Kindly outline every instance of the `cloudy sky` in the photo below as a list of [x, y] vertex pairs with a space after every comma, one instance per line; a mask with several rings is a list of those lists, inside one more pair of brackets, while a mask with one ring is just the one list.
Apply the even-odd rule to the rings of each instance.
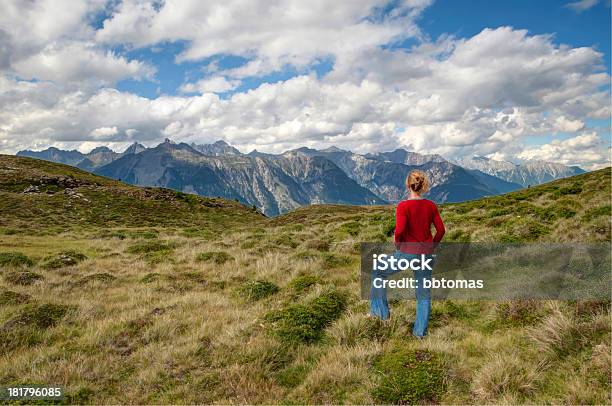
[[321, 148], [333, 145], [359, 152], [387, 151], [400, 147], [423, 153], [437, 153], [450, 157], [480, 155], [513, 161], [541, 159], [593, 169], [610, 162], [610, 0], [553, 1], [415, 0], [378, 1], [271, 0], [59, 1], [4, 0], [0, 19], [0, 153], [53, 146], [86, 151], [103, 144], [119, 150], [136, 140], [150, 147], [167, 137], [177, 141], [205, 143], [223, 139], [243, 151], [279, 152], [302, 146]]

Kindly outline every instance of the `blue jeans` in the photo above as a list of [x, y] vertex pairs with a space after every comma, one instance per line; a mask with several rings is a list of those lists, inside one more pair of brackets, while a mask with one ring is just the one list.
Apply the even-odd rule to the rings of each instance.
[[[431, 306], [431, 295], [430, 288], [424, 288], [424, 280], [431, 280], [432, 270], [414, 270], [414, 278], [417, 284], [415, 293], [416, 297], [416, 317], [413, 329], [413, 335], [421, 337], [426, 336]], [[377, 278], [388, 279], [386, 278], [400, 271], [388, 269], [384, 271], [376, 270], [372, 270], [372, 283], [370, 297], [370, 314], [383, 320], [388, 319], [390, 315], [386, 287], [375, 287], [373, 282]], [[397, 258], [404, 258], [408, 260], [416, 258], [420, 258], [420, 254], [409, 254], [398, 251], [393, 254]], [[426, 258], [432, 258], [428, 254]]]

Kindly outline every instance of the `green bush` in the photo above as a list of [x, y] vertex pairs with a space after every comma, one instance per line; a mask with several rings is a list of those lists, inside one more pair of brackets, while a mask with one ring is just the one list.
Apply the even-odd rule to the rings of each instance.
[[215, 252], [205, 252], [201, 253], [196, 256], [196, 261], [201, 262], [211, 262], [220, 265], [235, 259], [232, 256], [225, 252], [221, 251], [217, 251]]
[[352, 263], [352, 258], [348, 256], [344, 255], [335, 254], [329, 253], [322, 253], [323, 264], [326, 269], [331, 269], [340, 267], [348, 265]]
[[139, 242], [132, 245], [127, 248], [125, 252], [132, 254], [147, 254], [161, 252], [171, 252], [175, 248], [173, 244], [171, 244], [161, 241], [145, 241], [143, 242]]
[[86, 259], [87, 257], [83, 254], [73, 250], [70, 250], [61, 252], [54, 256], [48, 257], [42, 266], [46, 269], [56, 269], [64, 267], [76, 265]]
[[300, 275], [293, 279], [289, 284], [292, 289], [296, 292], [303, 292], [311, 286], [321, 282], [320, 278], [316, 276], [312, 275]]
[[77, 283], [79, 285], [83, 285], [92, 282], [109, 283], [115, 280], [117, 278], [111, 274], [107, 273], [96, 273], [94, 274], [88, 275], [80, 279]]
[[290, 248], [295, 248], [300, 244], [294, 239], [293, 235], [289, 234], [282, 234], [272, 239], [271, 242], [275, 245], [280, 247], [282, 246]]
[[186, 202], [188, 205], [193, 206], [197, 205], [199, 203], [199, 199], [198, 196], [178, 191], [174, 191], [175, 198], [182, 201]]
[[321, 339], [325, 328], [335, 320], [343, 313], [347, 302], [346, 295], [337, 291], [332, 290], [324, 293], [304, 304], [297, 304], [291, 305], [279, 311], [268, 313], [265, 318], [271, 323], [271, 331], [283, 341], [290, 343], [310, 343], [315, 342]]
[[150, 283], [158, 281], [164, 276], [158, 273], [149, 273], [145, 275], [140, 279], [141, 284], [142, 283]]
[[0, 267], [30, 267], [34, 265], [34, 261], [22, 253], [18, 252], [2, 252], [0, 255]]
[[249, 281], [243, 284], [238, 290], [240, 295], [245, 298], [249, 300], [256, 301], [265, 298], [274, 294], [279, 291], [279, 287], [271, 282], [263, 280], [258, 280], [254, 281]]
[[6, 322], [2, 329], [25, 327], [32, 327], [40, 329], [44, 329], [55, 326], [66, 314], [70, 310], [70, 306], [55, 304], [31, 304], [25, 306], [16, 316]]
[[8, 290], [3, 290], [0, 294], [0, 305], [15, 305], [27, 303], [30, 299], [31, 296]]
[[573, 209], [566, 206], [556, 206], [555, 209], [554, 208], [557, 217], [567, 219], [575, 216], [577, 212]]
[[13, 271], [5, 274], [4, 278], [7, 282], [12, 284], [25, 286], [30, 285], [43, 278], [42, 276], [36, 273], [29, 271], [24, 270], [22, 271]]
[[439, 354], [425, 350], [415, 350], [406, 348], [401, 345], [397, 345], [380, 355], [374, 363], [374, 369], [381, 377], [380, 382], [374, 389], [372, 395], [376, 401], [387, 404], [438, 404], [445, 389], [444, 370], [442, 358]]
[[504, 208], [499, 208], [491, 210], [488, 213], [489, 217], [496, 217], [503, 216], [509, 214], [513, 212], [511, 207], [502, 207]]
[[602, 216], [610, 216], [612, 213], [612, 206], [610, 205], [604, 205], [606, 206], [602, 206], [586, 210], [582, 218], [585, 221], [589, 221], [597, 217]]
[[276, 382], [280, 385], [287, 388], [292, 388], [296, 387], [303, 382], [307, 375], [310, 370], [310, 366], [303, 364], [294, 366], [290, 366], [282, 370], [278, 371], [275, 375]]
[[447, 237], [447, 241], [460, 242], [469, 242], [471, 238], [471, 237], [470, 233], [460, 229], [456, 230], [454, 230], [449, 233]]
[[347, 234], [351, 236], [355, 236], [359, 235], [359, 234], [361, 227], [360, 223], [357, 221], [353, 221], [342, 224], [339, 228], [340, 231]]
[[578, 185], [574, 185], [572, 186], [566, 187], [562, 187], [556, 190], [554, 193], [557, 196], [571, 195], [580, 194], [582, 191], [582, 187]]
[[383, 227], [382, 231], [385, 237], [389, 237], [394, 235], [396, 225], [394, 219], [390, 219], [385, 222], [382, 227]]

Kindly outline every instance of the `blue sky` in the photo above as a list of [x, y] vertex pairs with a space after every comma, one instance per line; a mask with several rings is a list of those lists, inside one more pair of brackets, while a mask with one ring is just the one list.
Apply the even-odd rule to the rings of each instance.
[[[575, 47], [592, 47], [604, 54], [604, 62], [607, 72], [611, 71], [610, 53], [611, 47], [610, 36], [610, 7], [606, 1], [600, 1], [592, 7], [579, 12], [566, 6], [564, 2], [549, 0], [532, 1], [522, 0], [492, 2], [485, 0], [438, 0], [424, 11], [418, 22], [424, 34], [434, 40], [445, 35], [450, 35], [460, 38], [472, 37], [484, 29], [505, 26], [528, 30], [532, 34], [552, 34], [555, 44], [565, 44]], [[126, 53], [129, 57], [147, 61], [157, 68], [156, 79], [151, 81], [125, 80], [116, 84], [118, 89], [135, 93], [148, 98], [157, 98], [160, 94], [175, 95], [179, 94], [181, 85], [201, 76], [201, 70], [215, 60], [221, 69], [230, 69], [244, 65], [249, 59], [234, 55], [221, 55], [197, 61], [186, 61], [177, 63], [176, 58], [184, 49], [186, 45], [185, 41], [175, 41], [135, 50]], [[334, 60], [326, 59], [306, 69], [298, 70], [288, 65], [282, 70], [260, 77], [249, 78], [236, 89], [228, 92], [230, 94], [256, 88], [262, 83], [276, 83], [311, 70], [322, 76], [332, 70]], [[408, 49], [419, 42], [415, 39], [410, 39], [399, 44], [392, 45], [397, 49]], [[388, 13], [395, 2], [391, 2], [384, 11]], [[102, 21], [98, 20], [93, 24], [99, 27]]]
[[0, 19], [0, 49], [7, 50], [0, 60], [0, 104], [0, 150], [11, 152], [26, 148], [40, 149], [51, 146], [87, 151], [102, 144], [119, 150], [133, 142], [154, 145], [167, 137], [179, 141], [205, 143], [223, 139], [246, 153], [252, 149], [276, 153], [298, 147], [325, 148], [333, 145], [363, 153], [405, 148], [422, 153], [438, 153], [451, 158], [478, 155], [517, 162], [536, 158], [593, 169], [610, 163], [610, 0], [551, 1], [415, 0], [355, 0], [348, 2], [281, 0], [273, 6], [266, 0], [164, 0], [71, 1], [37, 0], [31, 3], [8, 0]]
[[486, 27], [492, 28], [508, 25], [518, 28], [524, 28], [533, 34], [553, 34], [555, 43], [567, 44], [577, 47], [594, 47], [603, 53], [608, 71], [610, 71], [610, 11], [609, 2], [601, 1], [588, 9], [578, 12], [566, 6], [567, 2], [548, 0], [531, 1], [527, 0], [499, 1], [494, 2], [483, 0], [447, 0], [436, 2], [424, 11], [421, 22], [422, 29], [434, 38], [445, 33], [462, 37], [471, 37]]

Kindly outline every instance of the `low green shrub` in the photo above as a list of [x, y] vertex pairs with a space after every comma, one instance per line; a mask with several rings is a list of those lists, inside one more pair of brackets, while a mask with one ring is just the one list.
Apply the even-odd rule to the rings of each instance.
[[30, 304], [26, 305], [12, 318], [7, 321], [2, 327], [2, 329], [28, 327], [32, 327], [40, 329], [44, 329], [52, 327], [59, 323], [59, 322], [71, 308], [70, 306], [58, 304]]
[[30, 267], [34, 265], [34, 261], [22, 253], [20, 252], [2, 252], [0, 255], [0, 267]]
[[384, 404], [437, 404], [440, 400], [440, 396], [445, 392], [444, 368], [441, 355], [427, 350], [416, 350], [406, 348], [402, 345], [396, 345], [379, 356], [374, 363], [374, 369], [381, 378], [379, 383], [372, 392], [374, 399]]
[[281, 234], [271, 240], [272, 244], [281, 247], [296, 248], [299, 244], [295, 239], [293, 235], [289, 234]]
[[273, 283], [268, 281], [262, 280], [257, 280], [255, 281], [249, 281], [245, 283], [239, 287], [238, 291], [241, 296], [249, 300], [256, 301], [265, 298], [274, 294], [279, 291], [279, 287]]
[[117, 278], [111, 274], [107, 273], [96, 273], [94, 274], [88, 275], [80, 279], [77, 283], [78, 285], [82, 285], [93, 282], [105, 283], [109, 283], [115, 280]]
[[459, 229], [455, 230], [454, 230], [449, 233], [446, 239], [447, 241], [458, 242], [469, 242], [471, 238], [471, 236], [469, 232]]
[[585, 221], [590, 221], [595, 218], [597, 217], [604, 216], [610, 216], [612, 213], [612, 206], [610, 205], [605, 205], [603, 206], [587, 209], [581, 218]]
[[140, 279], [141, 284], [142, 283], [152, 283], [161, 280], [163, 277], [163, 275], [158, 273], [149, 273], [145, 275]]
[[574, 186], [563, 187], [559, 188], [553, 193], [558, 196], [571, 195], [580, 194], [582, 191], [582, 187], [578, 185], [572, 185]]
[[350, 265], [352, 261], [351, 257], [344, 255], [329, 253], [322, 253], [323, 264], [324, 268], [329, 269], [337, 268], [343, 266]]
[[202, 284], [207, 284], [208, 280], [205, 274], [201, 272], [200, 272], [186, 271], [188, 272], [183, 272], [176, 274], [177, 279], [180, 281], [180, 280], [184, 281], [197, 283]]
[[46, 259], [42, 266], [46, 269], [56, 269], [65, 267], [69, 266], [73, 266], [83, 261], [87, 258], [84, 254], [73, 250], [69, 250], [67, 251], [63, 251], [54, 256], [48, 257]]
[[292, 388], [296, 387], [303, 382], [311, 368], [305, 364], [298, 364], [300, 365], [290, 366], [277, 372], [275, 375], [275, 379], [278, 384], [284, 387], [288, 388]]
[[294, 291], [298, 293], [302, 292], [306, 290], [310, 287], [321, 282], [321, 280], [319, 277], [312, 275], [300, 275], [293, 279], [289, 284], [289, 285]]
[[166, 242], [160, 241], [143, 241], [145, 242], [140, 242], [130, 245], [126, 250], [127, 253], [134, 254], [147, 254], [159, 252], [171, 252], [175, 247], [174, 245]]
[[354, 237], [358, 235], [361, 229], [361, 224], [357, 221], [353, 221], [345, 223], [344, 223], [339, 227], [339, 231], [347, 234]]
[[385, 221], [382, 226], [382, 232], [385, 237], [389, 237], [394, 235], [396, 225], [394, 219], [390, 219], [386, 221]]
[[210, 252], [202, 252], [196, 256], [195, 260], [199, 262], [211, 262], [216, 264], [221, 265], [229, 261], [234, 260], [234, 257], [227, 253], [222, 251], [212, 251]]
[[5, 281], [12, 284], [25, 286], [30, 285], [44, 278], [41, 275], [27, 270], [23, 270], [21, 271], [13, 271], [6, 274], [4, 276]]
[[566, 219], [574, 217], [576, 215], [576, 211], [573, 209], [569, 207], [560, 205], [561, 206], [556, 206], [554, 209], [557, 217]]
[[290, 305], [279, 311], [272, 312], [267, 314], [266, 318], [271, 324], [271, 332], [284, 342], [293, 343], [310, 343], [315, 342], [321, 339], [325, 328], [335, 320], [342, 314], [346, 307], [347, 302], [346, 295], [337, 291], [333, 290], [324, 293], [306, 303]]
[[23, 294], [16, 292], [8, 290], [4, 290], [0, 292], [0, 305], [17, 305], [26, 303], [30, 301], [30, 296], [26, 294]]
[[187, 203], [188, 205], [193, 206], [197, 205], [199, 203], [199, 199], [198, 196], [178, 191], [174, 191], [174, 195], [177, 200], [183, 201]]

